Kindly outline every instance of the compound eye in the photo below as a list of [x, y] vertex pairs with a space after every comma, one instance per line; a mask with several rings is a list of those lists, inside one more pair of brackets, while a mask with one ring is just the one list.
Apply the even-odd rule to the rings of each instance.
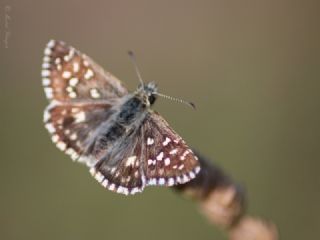
[[152, 93], [149, 97], [148, 95], [148, 100], [151, 105], [155, 102], [156, 98]]

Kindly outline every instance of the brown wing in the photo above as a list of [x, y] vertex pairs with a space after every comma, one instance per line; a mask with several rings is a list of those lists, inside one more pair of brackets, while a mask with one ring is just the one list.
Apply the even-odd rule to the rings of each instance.
[[145, 156], [144, 166], [144, 170], [146, 178], [146, 185], [165, 185], [170, 186], [187, 182], [194, 178], [200, 170], [200, 167], [198, 159], [193, 152], [186, 144], [184, 140], [179, 136], [159, 114], [155, 113], [150, 113], [147, 118], [142, 128], [144, 135], [142, 142], [144, 145], [144, 151], [143, 155]]
[[72, 157], [72, 159], [83, 162], [90, 166], [96, 163], [96, 158], [87, 153], [92, 141], [94, 141], [95, 135], [102, 123], [107, 123], [113, 112], [112, 107], [119, 103], [120, 99], [128, 93], [119, 80], [109, 73], [104, 71], [101, 67], [88, 57], [79, 51], [61, 41], [51, 40], [47, 45], [44, 51], [44, 57], [42, 67], [42, 81], [46, 96], [51, 102], [44, 112], [44, 119], [45, 125], [51, 135], [53, 141], [57, 147]]
[[79, 100], [119, 98], [127, 94], [127, 90], [118, 79], [108, 72], [105, 72], [100, 66], [87, 56], [74, 48], [65, 44], [64, 42], [60, 41], [51, 40], [47, 45], [44, 52], [45, 55], [43, 60], [42, 69], [42, 81], [46, 96], [49, 100], [54, 99], [60, 101], [66, 101], [70, 100], [74, 101]]
[[104, 158], [99, 161], [96, 165], [90, 169], [91, 174], [106, 188], [117, 193], [121, 193], [126, 195], [130, 194], [134, 194], [138, 192], [142, 192], [145, 186], [145, 178], [143, 170], [142, 151], [141, 139], [138, 137], [140, 136], [135, 134], [130, 137], [123, 139], [113, 146], [113, 148], [108, 152]]
[[44, 113], [44, 120], [45, 126], [49, 132], [52, 140], [60, 150], [71, 156], [74, 161], [79, 161], [85, 163], [89, 166], [91, 166], [97, 162], [96, 157], [91, 155], [89, 148], [94, 140], [98, 130], [102, 123], [108, 121], [113, 112], [111, 108], [114, 103], [110, 102], [98, 103], [93, 103], [63, 104], [63, 105], [53, 102], [46, 109]]

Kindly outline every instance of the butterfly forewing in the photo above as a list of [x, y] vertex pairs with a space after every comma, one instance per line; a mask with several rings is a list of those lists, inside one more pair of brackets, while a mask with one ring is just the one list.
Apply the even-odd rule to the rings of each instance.
[[51, 40], [47, 45], [44, 52], [45, 54], [42, 67], [42, 80], [45, 92], [48, 99], [54, 99], [59, 101], [91, 99], [105, 99], [121, 97], [128, 93], [126, 89], [118, 79], [108, 72], [106, 72], [97, 64], [87, 56], [74, 48], [65, 44], [64, 42], [60, 41]]
[[159, 114], [152, 112], [147, 117], [142, 129], [144, 136], [143, 143], [145, 146], [144, 151], [145, 158], [144, 165], [144, 169], [147, 182], [147, 185], [166, 185], [170, 186], [181, 183], [185, 183], [194, 178], [200, 169], [198, 159], [184, 141], [168, 124]]

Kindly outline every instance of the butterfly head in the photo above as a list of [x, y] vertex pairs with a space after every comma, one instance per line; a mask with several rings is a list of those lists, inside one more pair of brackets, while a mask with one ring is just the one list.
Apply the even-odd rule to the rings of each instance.
[[138, 67], [135, 58], [133, 51], [129, 51], [128, 53], [133, 64], [135, 68], [136, 73], [140, 82], [140, 84], [137, 91], [139, 95], [142, 95], [142, 98], [144, 102], [147, 106], [153, 105], [156, 99], [156, 96], [158, 96], [172, 100], [178, 102], [183, 103], [195, 109], [195, 105], [191, 102], [188, 102], [184, 100], [172, 97], [158, 92], [156, 84], [153, 82], [149, 82], [148, 84], [144, 84]]
[[138, 89], [138, 93], [142, 96], [143, 100], [148, 106], [153, 105], [156, 99], [157, 91], [157, 87], [155, 83], [153, 82], [149, 82], [148, 84], [144, 84], [139, 86]]

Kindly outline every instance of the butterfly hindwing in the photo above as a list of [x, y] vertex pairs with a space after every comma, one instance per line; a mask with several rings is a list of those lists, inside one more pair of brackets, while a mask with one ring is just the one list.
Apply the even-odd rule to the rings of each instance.
[[114, 147], [108, 151], [105, 157], [100, 160], [94, 167], [90, 169], [91, 174], [106, 188], [113, 191], [127, 195], [128, 194], [134, 194], [143, 190], [145, 186], [145, 178], [143, 170], [142, 161], [142, 151], [139, 137], [133, 136], [122, 141]]
[[90, 166], [96, 162], [96, 158], [90, 155], [87, 150], [90, 146], [96, 137], [96, 131], [102, 123], [107, 121], [113, 112], [112, 108], [112, 103], [109, 104], [105, 103], [96, 104], [92, 103], [82, 104], [60, 104], [53, 102], [45, 109], [44, 118], [45, 126], [51, 135], [52, 140], [60, 150], [71, 156], [72, 160], [83, 162]]

